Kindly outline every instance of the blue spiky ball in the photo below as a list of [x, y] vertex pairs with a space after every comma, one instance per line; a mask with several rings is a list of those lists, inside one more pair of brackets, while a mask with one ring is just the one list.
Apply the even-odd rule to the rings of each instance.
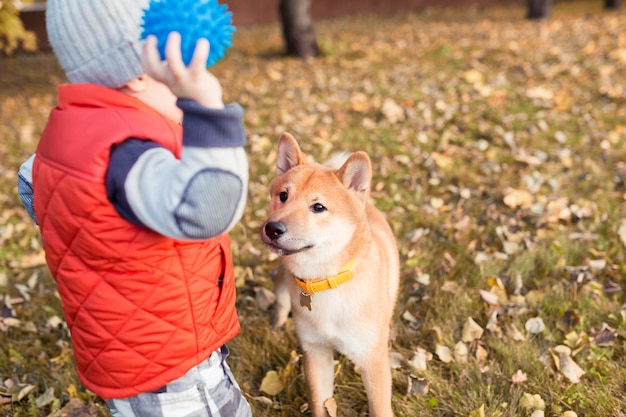
[[228, 11], [226, 5], [221, 5], [215, 0], [151, 0], [148, 9], [144, 10], [141, 39], [145, 39], [149, 35], [156, 35], [158, 42], [158, 49], [162, 58], [165, 59], [165, 46], [168, 34], [175, 31], [181, 34], [181, 42], [182, 56], [185, 66], [189, 64], [192, 58], [196, 43], [201, 38], [207, 38], [210, 43], [210, 51], [207, 66], [211, 67], [224, 57], [226, 50], [232, 46], [232, 37], [236, 29], [232, 24], [232, 13]]

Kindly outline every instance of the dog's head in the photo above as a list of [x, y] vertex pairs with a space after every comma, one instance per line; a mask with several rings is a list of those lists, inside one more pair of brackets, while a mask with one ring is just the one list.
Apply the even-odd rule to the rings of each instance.
[[368, 199], [372, 174], [371, 162], [367, 154], [363, 152], [352, 153], [337, 170], [319, 164], [307, 162], [296, 141], [290, 134], [284, 133], [279, 139], [276, 168], [276, 176], [270, 184], [270, 214], [262, 229], [262, 239], [269, 249], [282, 256], [293, 255], [299, 257], [314, 257], [322, 261], [337, 254], [351, 244], [358, 244], [355, 232], [366, 225], [365, 211]]

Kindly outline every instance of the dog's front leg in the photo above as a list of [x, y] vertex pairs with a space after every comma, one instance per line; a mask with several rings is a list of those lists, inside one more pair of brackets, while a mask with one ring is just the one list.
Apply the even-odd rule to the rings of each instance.
[[288, 285], [288, 281], [291, 277], [291, 275], [285, 266], [281, 264], [279, 264], [276, 275], [275, 286], [276, 301], [274, 307], [274, 312], [272, 320], [272, 327], [282, 327], [287, 320], [291, 309], [291, 304]]
[[309, 404], [311, 408], [313, 417], [325, 417], [329, 416], [324, 404], [328, 399], [332, 398], [334, 390], [333, 386], [334, 382], [333, 351], [331, 347], [321, 344], [303, 343], [303, 360], [305, 375], [309, 389]]
[[389, 352], [386, 345], [378, 350], [378, 354], [372, 355], [370, 360], [362, 367], [361, 372], [362, 380], [366, 389], [368, 399], [369, 411], [370, 416], [375, 417], [393, 417], [391, 405], [392, 395], [392, 382]]

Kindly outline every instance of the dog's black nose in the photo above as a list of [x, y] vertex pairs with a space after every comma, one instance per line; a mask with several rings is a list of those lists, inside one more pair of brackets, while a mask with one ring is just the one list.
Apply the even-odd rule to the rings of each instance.
[[285, 225], [281, 222], [268, 222], [265, 226], [264, 228], [266, 235], [272, 239], [276, 239], [280, 237], [287, 232], [287, 229]]

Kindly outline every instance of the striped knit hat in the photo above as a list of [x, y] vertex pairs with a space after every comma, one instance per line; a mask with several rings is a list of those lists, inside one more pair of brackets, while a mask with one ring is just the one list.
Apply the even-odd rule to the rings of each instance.
[[118, 88], [135, 78], [143, 74], [140, 58], [143, 41], [140, 40], [143, 10], [148, 7], [149, 0], [47, 0], [46, 23], [48, 36], [54, 52], [71, 83], [92, 83], [114, 88]]

